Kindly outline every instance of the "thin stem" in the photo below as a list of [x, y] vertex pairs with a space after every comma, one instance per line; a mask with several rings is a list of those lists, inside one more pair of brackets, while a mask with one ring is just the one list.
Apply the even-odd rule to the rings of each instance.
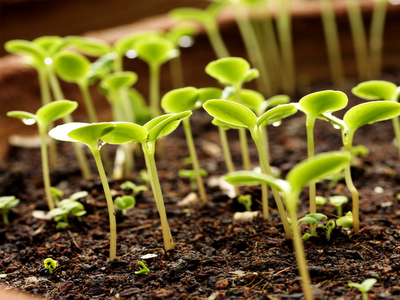
[[267, 126], [264, 126], [262, 129], [262, 140], [264, 147], [264, 152], [267, 158], [268, 162], [272, 161], [271, 160], [270, 153], [269, 140]]
[[78, 84], [78, 85], [80, 89], [82, 96], [84, 100], [85, 107], [89, 118], [90, 123], [94, 123], [98, 122], [97, 114], [96, 113], [93, 103], [92, 98], [89, 91], [89, 86], [86, 84], [82, 83]]
[[43, 177], [45, 193], [47, 202], [49, 209], [50, 210], [54, 209], [55, 205], [52, 197], [51, 190], [50, 175], [48, 161], [47, 147], [46, 140], [46, 134], [47, 136], [46, 127], [48, 126], [40, 125], [38, 123], [41, 140], [41, 149], [42, 169]]
[[152, 115], [153, 119], [154, 118], [160, 115], [159, 100], [160, 79], [159, 78], [160, 66], [156, 64], [150, 64], [150, 90], [149, 94], [150, 98], [150, 104]]
[[[229, 147], [229, 145], [226, 132], [222, 127], [218, 127], [221, 145], [223, 152], [224, 157], [226, 166], [228, 172], [232, 172], [235, 171]], [[234, 185], [234, 187], [236, 195], [239, 195], [239, 190], [238, 186]]]
[[226, 47], [221, 36], [218, 26], [218, 23], [214, 20], [207, 20], [204, 24], [205, 29], [210, 42], [215, 54], [219, 58], [229, 57], [230, 56], [229, 52]]
[[190, 155], [192, 162], [193, 168], [195, 172], [196, 177], [197, 187], [199, 191], [200, 197], [202, 200], [203, 204], [207, 203], [207, 197], [203, 180], [200, 171], [199, 163], [193, 138], [191, 129], [190, 120], [191, 119], [187, 118], [182, 120], [182, 122], [189, 150]]
[[182, 65], [181, 57], [180, 55], [170, 60], [170, 68], [172, 80], [172, 84], [174, 89], [180, 88], [184, 87], [184, 80], [183, 76]]
[[398, 150], [399, 156], [400, 158], [400, 126], [399, 117], [394, 117], [396, 118], [392, 118], [392, 124], [394, 131], [397, 144], [397, 146], [396, 144]]
[[250, 170], [251, 168], [249, 152], [248, 148], [247, 133], [245, 128], [241, 128], [239, 129], [238, 129], [242, 155], [243, 166], [244, 170]]
[[164, 246], [166, 252], [174, 248], [174, 243], [169, 225], [166, 214], [163, 197], [160, 184], [154, 157], [155, 151], [155, 147], [149, 141], [148, 144], [142, 144], [142, 147], [148, 172], [149, 177], [160, 218], [163, 236]]
[[[251, 130], [252, 137], [256, 145], [258, 151], [260, 162], [261, 169], [263, 173], [268, 175], [273, 176], [269, 163], [265, 154], [263, 151], [263, 147], [261, 135], [259, 131], [255, 130]], [[274, 187], [271, 186], [271, 188], [281, 219], [284, 229], [287, 240], [288, 239], [292, 238], [290, 227], [287, 219], [287, 215], [280, 196], [278, 190]], [[263, 206], [268, 206], [268, 202], [264, 202], [266, 200], [263, 200]]]
[[92, 153], [94, 157], [98, 170], [106, 199], [108, 209], [110, 226], [110, 260], [113, 260], [116, 256], [117, 231], [116, 228], [116, 216], [114, 208], [114, 204], [112, 199], [110, 190], [107, 178], [103, 166], [101, 159], [100, 152], [97, 148], [91, 148]]
[[371, 75], [374, 77], [379, 77], [381, 69], [382, 47], [383, 43], [382, 39], [386, 15], [386, 11], [388, 0], [379, 0], [374, 2], [374, 6], [371, 24], [370, 31], [370, 38], [369, 42], [370, 47], [371, 69]]
[[3, 208], [2, 211], [3, 211], [2, 216], [3, 222], [5, 225], [9, 225], [9, 220], [8, 216], [9, 210], [5, 208]]
[[344, 82], [343, 73], [343, 68], [340, 50], [339, 38], [338, 37], [337, 26], [331, 0], [321, 0], [321, 8], [322, 18], [325, 36], [325, 40], [327, 45], [328, 55], [330, 65], [330, 69], [333, 82], [337, 86], [343, 86]]
[[[315, 122], [315, 118], [310, 118], [307, 116], [306, 126], [307, 132], [307, 141], [308, 157], [310, 158], [314, 157], [314, 139], [313, 130]], [[316, 213], [316, 182], [314, 181], [310, 181], [309, 184], [309, 200], [310, 212], [311, 214]], [[314, 232], [311, 233], [314, 234]]]

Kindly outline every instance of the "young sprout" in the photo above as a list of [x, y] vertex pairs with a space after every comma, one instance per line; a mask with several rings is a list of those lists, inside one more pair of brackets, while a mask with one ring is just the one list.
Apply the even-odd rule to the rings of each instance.
[[[263, 149], [263, 143], [261, 131], [264, 126], [280, 121], [284, 118], [298, 112], [294, 104], [281, 105], [269, 110], [258, 118], [250, 109], [241, 104], [224, 100], [208, 100], [203, 106], [206, 111], [212, 116], [226, 123], [241, 127], [250, 131], [252, 139], [254, 140], [259, 156], [261, 170], [265, 174], [273, 175], [267, 158]], [[278, 209], [285, 231], [287, 238], [291, 237], [290, 229], [288, 224], [285, 210], [277, 189], [275, 186], [271, 187]], [[262, 200], [263, 206], [263, 214], [265, 220], [269, 217], [268, 200], [267, 195], [264, 195]], [[266, 188], [262, 193], [266, 194]]]
[[[164, 95], [161, 101], [161, 106], [166, 112], [171, 113], [180, 113], [186, 111], [192, 111], [200, 107], [203, 103], [198, 100], [199, 96], [199, 93], [197, 89], [193, 87], [184, 87], [186, 88], [176, 89], [171, 91]], [[197, 186], [201, 199], [203, 203], [207, 203], [207, 197], [204, 184], [201, 173], [196, 150], [196, 146], [195, 146], [189, 118], [185, 118], [182, 122], [189, 151], [192, 162], [192, 164], [196, 177]]]
[[336, 220], [336, 225], [345, 228], [349, 228], [347, 229], [353, 228], [353, 215], [351, 211], [349, 211], [342, 217]]
[[337, 207], [337, 215], [338, 217], [342, 217], [343, 212], [342, 208], [343, 204], [348, 202], [348, 197], [341, 195], [335, 195], [337, 196], [333, 196], [329, 197], [329, 200], [331, 204]]
[[302, 218], [298, 220], [298, 223], [303, 222], [303, 223], [307, 223], [311, 225], [311, 235], [315, 237], [317, 237], [316, 228], [316, 224], [322, 220], [326, 220], [327, 218], [327, 216], [323, 214], [319, 213], [315, 213], [313, 214], [306, 214], [305, 217]]
[[[394, 84], [390, 82], [381, 80], [373, 80], [369, 81], [366, 81], [359, 84], [352, 89], [352, 93], [358, 97], [363, 99], [370, 100], [384, 100], [398, 102], [400, 95], [400, 87], [398, 87]], [[398, 148], [399, 156], [400, 158], [400, 122], [398, 117], [392, 118], [392, 123]], [[384, 2], [383, 0], [378, 2]]]
[[51, 193], [50, 174], [48, 160], [46, 139], [48, 127], [50, 123], [63, 117], [73, 112], [78, 106], [77, 102], [66, 100], [58, 100], [49, 103], [43, 106], [34, 114], [22, 111], [11, 111], [7, 113], [7, 116], [17, 118], [27, 125], [31, 125], [37, 123], [38, 128], [41, 139], [41, 147], [42, 169], [46, 198], [49, 210], [53, 209], [55, 206]]
[[245, 207], [246, 211], [253, 211], [251, 210], [252, 202], [252, 196], [251, 194], [247, 194], [245, 195], [239, 195], [237, 201], [238, 199], [238, 203], [242, 204]]
[[146, 265], [141, 261], [138, 261], [139, 266], [140, 270], [139, 271], [135, 271], [135, 274], [142, 275], [140, 274], [146, 275], [150, 272]]
[[124, 122], [119, 122], [115, 123], [115, 129], [107, 135], [101, 137], [105, 143], [118, 144], [132, 142], [137, 142], [141, 143], [152, 188], [158, 211], [160, 216], [165, 250], [168, 251], [174, 248], [174, 244], [165, 209], [163, 197], [160, 184], [155, 161], [155, 147], [157, 139], [158, 139], [174, 131], [179, 124], [181, 120], [191, 116], [191, 111], [188, 111], [177, 114], [172, 114], [162, 115], [150, 121], [143, 126], [136, 124]]
[[[300, 193], [305, 185], [310, 182], [320, 179], [325, 178], [330, 174], [334, 173], [344, 168], [350, 161], [350, 154], [345, 152], [326, 152], [328, 153], [319, 154], [298, 164], [290, 170], [285, 180], [277, 179], [270, 175], [247, 171], [239, 171], [226, 174], [223, 179], [232, 184], [244, 185], [266, 183], [280, 190], [284, 194], [286, 207], [289, 213], [289, 216], [293, 224], [297, 224], [297, 204]], [[307, 269], [305, 255], [299, 228], [296, 226], [292, 226], [293, 234], [293, 240], [299, 272], [302, 284], [304, 296], [306, 300], [310, 300], [314, 298], [311, 291], [309, 273]]]
[[130, 195], [123, 195], [125, 196], [116, 197], [115, 201], [114, 202], [116, 207], [121, 211], [124, 216], [126, 216], [127, 210], [128, 210], [134, 207], [136, 203], [136, 201], [134, 197]]
[[[190, 185], [193, 190], [196, 190], [197, 188], [196, 180], [197, 178], [196, 172], [193, 170], [179, 170], [178, 174], [179, 174], [180, 177], [190, 179]], [[208, 173], [205, 169], [201, 168], [199, 170], [201, 178], [202, 177], [206, 177], [208, 174]]]
[[2, 210], [2, 213], [3, 217], [2, 217], [4, 225], [9, 225], [9, 221], [8, 214], [11, 208], [12, 208], [19, 204], [20, 200], [15, 198], [15, 196], [3, 196], [1, 197], [0, 198], [0, 210]]
[[60, 201], [60, 198], [58, 197], [62, 197], [64, 194], [64, 192], [54, 187], [51, 187], [50, 190], [51, 190], [51, 194], [52, 196], [56, 206], [57, 206]]
[[129, 190], [131, 191], [131, 195], [135, 197], [138, 193], [148, 191], [148, 188], [145, 186], [138, 186], [133, 183], [134, 182], [128, 181], [126, 181], [120, 185], [120, 188], [125, 190]]
[[48, 268], [48, 270], [50, 274], [53, 274], [54, 270], [58, 267], [58, 262], [54, 260], [51, 258], [46, 258], [44, 261], [44, 265], [47, 270]]
[[358, 289], [362, 294], [362, 296], [363, 300], [367, 300], [369, 299], [368, 295], [368, 291], [376, 284], [377, 280], [378, 279], [372, 278], [370, 278], [365, 280], [360, 284], [351, 282], [347, 284], [350, 286], [348, 287], [353, 287]]
[[[207, 65], [205, 70], [207, 74], [216, 79], [223, 85], [229, 85], [234, 88], [235, 94], [239, 103], [242, 103], [241, 94], [242, 85], [246, 82], [250, 81], [259, 76], [258, 70], [250, 68], [250, 65], [245, 59], [237, 57], [230, 57], [216, 60], [211, 62]], [[239, 136], [242, 154], [243, 165], [245, 170], [250, 170], [250, 160], [246, 133], [245, 129], [239, 129]]]
[[329, 241], [331, 237], [331, 234], [336, 225], [335, 226], [335, 221], [333, 220], [329, 220], [326, 225], [319, 225], [319, 227], [325, 230], [326, 234], [327, 241]]
[[56, 140], [72, 142], [76, 143], [79, 142], [87, 145], [92, 153], [95, 160], [103, 187], [109, 213], [110, 231], [110, 261], [116, 257], [116, 221], [113, 201], [107, 179], [101, 159], [100, 154], [100, 150], [104, 143], [101, 139], [110, 132], [115, 129], [116, 125], [112, 123], [94, 123], [96, 124], [80, 123], [75, 122], [73, 123], [69, 123], [62, 125], [56, 127], [49, 132], [49, 135]]
[[321, 196], [316, 196], [316, 204], [317, 210], [319, 206], [322, 206], [326, 204], [327, 199], [325, 197]]

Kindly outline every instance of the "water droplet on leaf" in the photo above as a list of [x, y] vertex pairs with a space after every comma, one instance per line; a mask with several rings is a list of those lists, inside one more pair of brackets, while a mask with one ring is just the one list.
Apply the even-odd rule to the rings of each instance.
[[36, 123], [36, 120], [35, 119], [25, 118], [26, 119], [22, 119], [22, 122], [27, 125], [32, 125]]

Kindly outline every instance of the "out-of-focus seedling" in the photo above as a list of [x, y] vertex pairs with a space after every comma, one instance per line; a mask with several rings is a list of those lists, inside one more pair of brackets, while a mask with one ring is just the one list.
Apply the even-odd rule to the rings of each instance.
[[316, 196], [316, 204], [317, 210], [319, 206], [322, 206], [326, 204], [327, 199], [325, 197], [321, 196]]
[[127, 211], [135, 206], [136, 202], [135, 198], [131, 195], [123, 195], [125, 196], [120, 196], [115, 198], [114, 202], [116, 207], [121, 211], [124, 216], [126, 216]]
[[329, 202], [336, 207], [337, 207], [337, 215], [338, 217], [342, 217], [343, 213], [343, 209], [342, 208], [343, 204], [348, 202], [348, 197], [341, 195], [335, 195], [337, 196], [333, 196], [329, 197]]
[[141, 274], [146, 275], [150, 272], [146, 265], [141, 261], [138, 261], [139, 266], [140, 270], [139, 271], [135, 271], [135, 274], [141, 275], [143, 275]]
[[19, 204], [20, 200], [18, 199], [14, 196], [4, 196], [0, 197], [0, 210], [2, 210], [2, 216], [3, 222], [5, 225], [9, 225], [9, 221], [8, 214], [11, 208], [12, 208]]
[[239, 204], [240, 203], [245, 207], [246, 211], [253, 211], [251, 210], [252, 202], [252, 196], [251, 194], [248, 194], [244, 195], [239, 195], [237, 199]]
[[357, 288], [362, 294], [362, 296], [363, 300], [367, 300], [369, 299], [368, 295], [368, 291], [376, 284], [377, 280], [378, 279], [372, 278], [370, 278], [365, 280], [360, 284], [351, 282], [347, 284], [349, 285], [349, 287]]
[[[178, 175], [183, 178], [188, 178], [190, 181], [190, 185], [193, 190], [195, 190], [198, 188], [196, 182], [196, 177], [197, 179], [196, 172], [193, 170], [179, 170]], [[205, 169], [201, 168], [199, 170], [201, 178], [202, 177], [206, 177], [208, 174], [208, 173]]]
[[51, 187], [50, 190], [51, 190], [51, 194], [56, 205], [57, 206], [60, 201], [60, 196], [61, 198], [64, 194], [64, 192], [54, 187]]
[[38, 128], [41, 139], [41, 150], [42, 168], [45, 192], [48, 206], [51, 211], [55, 206], [51, 193], [50, 175], [49, 168], [46, 140], [48, 125], [52, 122], [61, 118], [73, 112], [78, 106], [77, 102], [66, 100], [59, 100], [48, 103], [37, 110], [36, 114], [22, 111], [11, 111], [7, 113], [7, 116], [20, 119], [24, 124], [31, 125], [37, 123]]
[[349, 211], [342, 217], [336, 220], [336, 225], [341, 227], [346, 228], [348, 229], [353, 228], [353, 215], [351, 211]]
[[329, 220], [326, 225], [321, 225], [320, 223], [319, 227], [325, 230], [326, 234], [327, 241], [329, 241], [331, 237], [331, 234], [333, 230], [335, 227], [335, 221], [333, 220]]
[[120, 186], [120, 188], [126, 190], [130, 190], [131, 194], [131, 195], [135, 197], [138, 193], [148, 191], [148, 189], [147, 187], [143, 185], [139, 186], [135, 185], [133, 182], [129, 181], [124, 181]]
[[46, 258], [44, 261], [44, 265], [47, 270], [48, 270], [50, 274], [53, 274], [54, 270], [58, 267], [58, 262], [54, 260], [51, 258]]
[[311, 228], [311, 235], [315, 237], [317, 237], [316, 228], [317, 223], [321, 221], [322, 220], [326, 220], [327, 218], [327, 216], [323, 214], [319, 213], [315, 213], [313, 214], [306, 214], [305, 217], [299, 219], [298, 222], [299, 223], [301, 222], [310, 224]]

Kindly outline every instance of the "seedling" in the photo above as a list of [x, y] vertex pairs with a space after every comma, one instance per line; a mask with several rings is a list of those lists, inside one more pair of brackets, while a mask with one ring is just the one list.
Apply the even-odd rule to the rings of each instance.
[[2, 213], [3, 217], [2, 217], [4, 225], [9, 225], [8, 212], [9, 214], [10, 209], [14, 207], [19, 204], [20, 200], [15, 198], [15, 196], [3, 196], [1, 197], [0, 198], [0, 210], [2, 210]]
[[[199, 96], [199, 93], [197, 89], [193, 87], [185, 87], [185, 88], [173, 90], [164, 95], [161, 101], [161, 106], [166, 112], [171, 113], [180, 113], [186, 111], [192, 111], [200, 107], [203, 103], [198, 100]], [[195, 146], [189, 118], [185, 118], [182, 122], [188, 147], [193, 167], [196, 177], [197, 186], [201, 199], [203, 203], [207, 203], [207, 197], [204, 184], [201, 173]]]
[[43, 106], [34, 114], [22, 111], [11, 111], [7, 113], [7, 116], [20, 119], [25, 124], [30, 125], [37, 123], [38, 128], [41, 139], [41, 148], [42, 168], [45, 192], [48, 206], [50, 210], [55, 208], [55, 206], [51, 193], [50, 176], [46, 140], [48, 126], [50, 123], [63, 117], [73, 112], [78, 106], [77, 102], [66, 100], [59, 100], [47, 104]]
[[349, 211], [342, 217], [336, 220], [336, 225], [341, 227], [346, 228], [348, 229], [353, 228], [353, 215], [351, 211]]
[[322, 206], [326, 204], [327, 199], [325, 197], [321, 196], [316, 196], [316, 204], [317, 210], [319, 206]]
[[116, 198], [114, 202], [116, 207], [120, 210], [121, 210], [123, 215], [126, 216], [127, 211], [135, 206], [136, 202], [134, 197], [130, 195], [126, 195], [117, 197]]
[[[285, 180], [277, 179], [270, 175], [247, 171], [240, 171], [229, 173], [223, 177], [225, 180], [232, 184], [244, 185], [265, 183], [273, 186], [283, 192], [285, 199], [285, 203], [291, 220], [293, 224], [297, 224], [297, 204], [300, 193], [305, 185], [310, 182], [323, 178], [344, 168], [350, 161], [350, 154], [345, 152], [329, 152], [327, 153], [319, 154], [298, 164], [290, 170]], [[293, 234], [293, 242], [295, 249], [299, 273], [301, 277], [304, 296], [308, 300], [313, 299], [310, 286], [310, 279], [306, 264], [305, 255], [299, 228], [296, 226], [292, 226]]]
[[46, 258], [44, 261], [44, 265], [47, 270], [48, 268], [48, 270], [50, 274], [53, 274], [54, 270], [58, 267], [58, 262], [54, 260], [51, 258]]
[[[258, 118], [250, 109], [241, 104], [224, 100], [208, 100], [203, 106], [206, 111], [212, 116], [226, 123], [241, 127], [250, 131], [252, 139], [254, 140], [259, 156], [261, 169], [264, 174], [268, 174], [272, 176], [272, 172], [267, 158], [263, 150], [263, 146], [261, 130], [263, 127], [281, 120], [297, 112], [297, 110], [294, 104], [281, 105], [269, 110]], [[286, 234], [287, 238], [291, 237], [290, 229], [287, 220], [287, 216], [277, 189], [275, 186], [271, 187]], [[269, 217], [268, 206], [268, 199], [265, 192], [263, 192], [264, 195], [262, 200], [263, 206], [263, 214], [265, 220]]]
[[56, 127], [49, 132], [49, 135], [56, 140], [72, 142], [76, 143], [79, 142], [87, 145], [92, 153], [96, 163], [105, 194], [109, 214], [110, 230], [110, 261], [116, 257], [116, 221], [113, 201], [107, 179], [100, 156], [100, 150], [104, 143], [101, 139], [107, 134], [115, 129], [116, 125], [112, 123], [94, 123], [96, 124], [80, 123], [75, 122], [73, 123], [69, 123], [62, 125]]
[[351, 282], [347, 284], [349, 285], [349, 287], [357, 288], [362, 294], [362, 296], [363, 300], [367, 300], [369, 299], [368, 295], [368, 291], [376, 284], [377, 280], [378, 279], [372, 278], [370, 278], [365, 280], [360, 284]]
[[[179, 170], [178, 175], [183, 178], [188, 178], [190, 181], [190, 185], [193, 190], [196, 190], [198, 187], [196, 183], [196, 180], [197, 176], [195, 171], [193, 170]], [[208, 174], [208, 173], [205, 169], [201, 168], [199, 170], [201, 178], [202, 177], [206, 177]]]
[[146, 275], [150, 272], [146, 265], [141, 261], [138, 261], [139, 266], [140, 270], [139, 271], [135, 271], [135, 274], [142, 275], [140, 274]]
[[252, 202], [252, 196], [251, 194], [247, 194], [245, 195], [239, 195], [237, 201], [238, 199], [238, 203], [242, 204], [245, 207], [246, 211], [253, 211], [251, 210]]
[[[237, 98], [239, 103], [242, 103], [241, 94], [242, 85], [246, 82], [250, 81], [259, 76], [258, 70], [254, 69], [250, 69], [250, 65], [247, 61], [242, 58], [236, 57], [229, 57], [216, 60], [211, 62], [207, 65], [205, 70], [207, 74], [216, 79], [223, 85], [230, 85], [234, 88], [235, 94]], [[239, 129], [239, 136], [242, 154], [243, 165], [245, 170], [250, 170], [250, 160], [246, 133], [245, 129]]]
[[156, 140], [172, 132], [179, 124], [181, 120], [190, 116], [192, 112], [188, 111], [177, 114], [172, 114], [162, 115], [150, 121], [143, 126], [137, 124], [122, 122], [115, 123], [115, 130], [108, 135], [102, 136], [102, 140], [107, 143], [114, 144], [118, 144], [132, 142], [137, 142], [141, 143], [150, 180], [156, 203], [160, 216], [165, 250], [168, 251], [174, 248], [174, 244], [170, 228], [167, 220], [163, 197], [155, 163], [155, 150]]
[[134, 182], [128, 181], [126, 181], [120, 185], [120, 188], [125, 190], [129, 190], [131, 191], [131, 195], [135, 197], [138, 193], [148, 191], [148, 188], [145, 186], [138, 186], [133, 183]]
[[316, 224], [322, 220], [326, 220], [327, 218], [327, 216], [323, 214], [319, 213], [315, 213], [313, 214], [306, 214], [306, 216], [298, 220], [298, 223], [302, 222], [307, 223], [311, 225], [311, 235], [315, 237], [317, 237], [316, 228]]
[[343, 204], [348, 202], [348, 197], [341, 195], [335, 195], [337, 196], [333, 196], [329, 197], [329, 200], [331, 204], [337, 207], [337, 215], [338, 217], [342, 217], [343, 212], [342, 208]]
[[319, 227], [325, 230], [326, 234], [327, 241], [329, 241], [331, 237], [331, 234], [336, 225], [335, 226], [335, 221], [333, 220], [329, 220], [326, 225], [319, 225]]
[[62, 197], [64, 194], [64, 192], [54, 187], [51, 187], [50, 190], [51, 190], [51, 194], [56, 205], [57, 206], [60, 201], [60, 198], [58, 197]]

